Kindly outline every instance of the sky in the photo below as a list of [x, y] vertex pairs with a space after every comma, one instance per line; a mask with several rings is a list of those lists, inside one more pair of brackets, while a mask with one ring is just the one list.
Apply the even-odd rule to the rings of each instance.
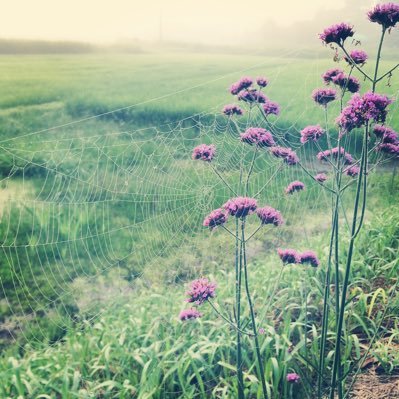
[[33, 39], [85, 41], [100, 43], [110, 43], [125, 39], [158, 40], [162, 31], [162, 40], [222, 44], [235, 44], [243, 38], [255, 34], [266, 24], [275, 24], [279, 26], [288, 26], [296, 22], [310, 20], [324, 9], [339, 10], [344, 4], [346, 0], [173, 0], [0, 0], [3, 6], [0, 16], [0, 38], [23, 38]]

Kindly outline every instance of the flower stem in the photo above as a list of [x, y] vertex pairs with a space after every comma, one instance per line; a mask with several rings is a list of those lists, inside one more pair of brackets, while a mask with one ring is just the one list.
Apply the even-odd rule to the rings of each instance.
[[260, 349], [257, 329], [256, 325], [254, 309], [250, 293], [248, 276], [246, 256], [245, 230], [245, 219], [242, 219], [241, 224], [241, 244], [243, 255], [243, 262], [244, 272], [245, 286], [246, 294], [250, 311], [251, 321], [255, 342], [255, 348], [257, 359], [258, 369], [260, 376], [262, 386], [263, 396], [264, 399], [268, 399], [266, 384], [263, 366]]
[[239, 331], [241, 326], [241, 286], [242, 264], [242, 247], [241, 243], [239, 239], [239, 222], [237, 217], [236, 219], [236, 227], [235, 254], [235, 260], [236, 282], [235, 286], [236, 298], [236, 318], [237, 332], [236, 336], [237, 348], [237, 371], [238, 393], [238, 399], [244, 399], [244, 384], [243, 380], [242, 359], [241, 334]]

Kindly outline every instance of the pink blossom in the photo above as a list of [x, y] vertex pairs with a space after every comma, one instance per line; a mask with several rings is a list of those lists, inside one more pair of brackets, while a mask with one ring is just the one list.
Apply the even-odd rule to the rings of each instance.
[[294, 165], [298, 163], [299, 159], [297, 155], [294, 151], [289, 148], [285, 147], [275, 146], [270, 148], [270, 151], [274, 157], [285, 159], [283, 161], [289, 165]]
[[311, 140], [312, 141], [317, 141], [325, 132], [325, 130], [319, 125], [315, 125], [313, 126], [308, 126], [301, 130], [301, 137], [300, 141], [303, 143], [306, 143]]
[[280, 107], [278, 103], [269, 100], [265, 102], [262, 107], [265, 114], [265, 115], [269, 115], [273, 114], [275, 115], [279, 115], [280, 111]]
[[350, 64], [352, 64], [352, 62], [355, 64], [360, 65], [358, 64], [363, 65], [365, 64], [368, 57], [368, 55], [362, 50], [352, 50], [350, 53], [350, 58], [349, 58], [346, 56], [344, 56], [345, 61], [346, 61]]
[[213, 210], [205, 219], [203, 223], [203, 226], [208, 227], [212, 230], [218, 226], [223, 225], [227, 220], [228, 216], [224, 210], [220, 208], [219, 209]]
[[202, 317], [202, 315], [200, 312], [193, 308], [189, 308], [189, 309], [182, 310], [179, 315], [179, 319], [182, 321], [193, 320]]
[[386, 3], [384, 4], [377, 4], [372, 10], [367, 13], [368, 17], [371, 22], [375, 22], [383, 26], [385, 29], [394, 27], [399, 21], [399, 4], [391, 3]]
[[325, 175], [324, 173], [320, 173], [314, 176], [315, 180], [316, 180], [321, 183], [325, 182], [327, 179], [326, 173]]
[[336, 24], [329, 27], [324, 30], [319, 36], [322, 41], [326, 44], [333, 43], [340, 45], [342, 45], [347, 38], [354, 35], [353, 27], [345, 23], [339, 23], [341, 24]]
[[340, 156], [343, 160], [343, 164], [350, 165], [354, 163], [354, 160], [351, 154], [347, 153], [343, 147], [337, 148], [339, 147], [336, 147], [331, 150], [332, 151], [328, 150], [322, 151], [317, 154], [317, 158], [321, 161], [326, 161], [330, 157], [335, 158], [333, 159], [338, 159], [338, 155], [340, 154]]
[[297, 384], [295, 383], [299, 383], [300, 379], [300, 376], [298, 374], [294, 373], [288, 373], [286, 377], [287, 382]]
[[216, 149], [214, 145], [201, 144], [193, 149], [192, 158], [192, 159], [197, 160], [201, 160], [209, 162], [213, 159], [215, 155]]
[[275, 143], [272, 134], [268, 131], [262, 128], [250, 127], [244, 133], [240, 134], [241, 140], [246, 143], [252, 145], [254, 144], [260, 147], [269, 147], [275, 145]]
[[355, 94], [349, 101], [347, 106], [343, 110], [337, 120], [338, 125], [345, 131], [348, 132], [355, 128], [358, 128], [362, 126], [367, 122], [372, 119], [376, 122], [385, 122], [387, 112], [386, 107], [393, 102], [387, 96], [369, 92], [367, 92], [362, 96]]
[[305, 264], [309, 264], [313, 267], [317, 267], [320, 265], [320, 261], [319, 261], [317, 256], [315, 252], [313, 251], [307, 250], [309, 251], [304, 251], [304, 252], [300, 254], [300, 262], [298, 263]]
[[215, 297], [216, 283], [211, 282], [206, 278], [201, 278], [191, 282], [190, 289], [185, 293], [188, 297], [187, 302], [191, 303], [195, 303], [196, 305], [200, 305], [209, 299]]
[[247, 197], [239, 197], [228, 200], [222, 207], [232, 216], [239, 217], [243, 218], [252, 213], [256, 210], [257, 206], [257, 202], [255, 199]]
[[223, 113], [224, 114], [228, 116], [238, 115], [242, 115], [243, 114], [243, 110], [238, 106], [234, 104], [227, 104], [229, 105], [225, 105], [222, 111]]
[[266, 87], [268, 84], [268, 80], [264, 77], [258, 77], [257, 76], [256, 81], [258, 85], [258, 86], [262, 87]]
[[281, 260], [284, 264], [298, 264], [300, 261], [300, 257], [299, 253], [296, 250], [292, 249], [282, 249], [278, 248], [277, 252]]
[[305, 184], [299, 181], [294, 181], [290, 183], [285, 190], [286, 194], [293, 194], [294, 192], [301, 191], [305, 189]]
[[239, 94], [242, 90], [249, 88], [253, 83], [253, 79], [250, 77], [242, 77], [242, 78], [231, 86], [230, 89], [231, 94], [235, 95]]
[[328, 70], [321, 76], [326, 84], [329, 84], [331, 81], [332, 83], [332, 79], [339, 74], [344, 73], [344, 71], [340, 69], [336, 68]]
[[354, 177], [358, 176], [360, 172], [360, 167], [359, 167], [355, 165], [353, 166], [351, 166], [345, 170], [345, 173], [347, 176]]
[[261, 103], [265, 103], [269, 100], [268, 99], [261, 91], [257, 90], [243, 90], [238, 94], [237, 99], [249, 103], [255, 103], [253, 102]]
[[330, 102], [336, 99], [336, 92], [334, 89], [324, 88], [318, 88], [320, 89], [315, 89], [312, 93], [312, 97], [315, 102], [320, 105], [325, 106]]
[[273, 208], [269, 206], [266, 206], [261, 208], [257, 208], [256, 212], [258, 216], [262, 223], [263, 224], [272, 224], [275, 226], [279, 226], [283, 224], [283, 220], [280, 212]]
[[341, 74], [338, 74], [332, 78], [332, 82], [338, 86], [343, 90], [346, 90], [352, 93], [357, 93], [360, 89], [360, 85], [359, 80], [352, 76], [347, 76], [347, 75], [343, 73], [339, 73]]

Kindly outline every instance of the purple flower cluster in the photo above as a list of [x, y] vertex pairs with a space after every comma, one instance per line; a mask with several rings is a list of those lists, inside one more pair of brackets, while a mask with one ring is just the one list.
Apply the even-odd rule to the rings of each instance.
[[336, 24], [329, 27], [324, 30], [319, 36], [322, 41], [326, 44], [333, 43], [340, 45], [342, 45], [347, 38], [354, 35], [353, 27], [345, 23], [339, 23], [341, 24]]
[[319, 125], [311, 125], [313, 126], [308, 126], [301, 130], [301, 140], [300, 138], [301, 143], [306, 143], [311, 140], [312, 141], [317, 141], [325, 132], [325, 130]]
[[288, 164], [289, 165], [296, 165], [299, 161], [299, 159], [297, 155], [294, 151], [289, 148], [277, 146], [273, 147], [271, 147], [270, 150], [273, 156], [284, 159], [284, 162]]
[[278, 103], [269, 100], [265, 102], [262, 107], [265, 114], [265, 115], [269, 115], [273, 114], [275, 115], [279, 115], [280, 111], [280, 107]]
[[210, 281], [206, 278], [201, 278], [191, 282], [190, 289], [185, 293], [188, 297], [187, 302], [197, 304], [195, 305], [200, 305], [209, 299], [215, 297], [216, 284]]
[[351, 64], [353, 63], [357, 65], [364, 65], [368, 57], [367, 53], [362, 50], [352, 50], [349, 55], [350, 55], [350, 58], [346, 56], [344, 56], [345, 61]]
[[321, 264], [315, 252], [310, 250], [305, 251], [301, 253], [293, 249], [278, 249], [277, 251], [280, 258], [283, 264], [309, 264], [313, 267], [317, 267]]
[[305, 189], [305, 184], [299, 181], [293, 181], [287, 186], [285, 190], [286, 194], [293, 194], [294, 192], [301, 191]]
[[313, 251], [308, 250], [306, 251], [305, 251], [299, 255], [299, 263], [302, 264], [309, 264], [313, 267], [318, 267], [320, 264], [320, 262], [315, 252]]
[[326, 88], [322, 88], [318, 89], [315, 89], [312, 93], [312, 97], [314, 101], [320, 105], [325, 106], [330, 102], [336, 99], [336, 92], [334, 89]]
[[243, 218], [252, 213], [256, 210], [257, 206], [257, 202], [255, 199], [248, 197], [237, 197], [227, 201], [222, 207], [232, 216], [239, 217]]
[[237, 99], [249, 103], [253, 103], [255, 102], [263, 104], [267, 102], [268, 98], [260, 91], [251, 89], [253, 90], [243, 90], [238, 94]]
[[359, 80], [352, 76], [348, 76], [344, 73], [340, 73], [332, 77], [332, 82], [338, 86], [343, 90], [346, 90], [352, 93], [357, 93], [360, 89], [360, 85]]
[[228, 215], [227, 215], [225, 210], [224, 210], [220, 208], [219, 209], [213, 210], [205, 219], [203, 223], [203, 226], [208, 227], [212, 230], [218, 226], [222, 225], [227, 221]]
[[266, 87], [268, 84], [268, 80], [264, 77], [258, 77], [257, 76], [256, 81], [259, 87]]
[[288, 373], [286, 377], [287, 382], [292, 383], [299, 383], [300, 379], [300, 376], [298, 374], [294, 373]]
[[201, 144], [193, 149], [192, 158], [192, 159], [197, 160], [201, 160], [209, 162], [214, 158], [216, 150], [214, 145]]
[[340, 154], [341, 158], [343, 158], [345, 166], [346, 165], [350, 165], [354, 163], [354, 160], [351, 154], [347, 153], [343, 147], [337, 148], [339, 147], [336, 147], [331, 150], [332, 151], [328, 150], [322, 151], [317, 154], [317, 158], [321, 161], [325, 161], [330, 157], [337, 159], [339, 154]]
[[345, 170], [345, 173], [347, 176], [354, 177], [358, 176], [360, 172], [360, 167], [354, 165], [352, 166], [351, 166]]
[[272, 224], [275, 226], [279, 226], [283, 224], [283, 219], [280, 212], [277, 210], [269, 206], [264, 206], [266, 207], [259, 208], [258, 207], [256, 211], [257, 215], [263, 224]]
[[243, 110], [237, 105], [233, 104], [227, 104], [229, 105], [225, 105], [222, 111], [223, 113], [224, 114], [228, 116], [238, 115], [242, 115], [243, 114]]
[[260, 147], [270, 147], [275, 145], [275, 143], [272, 134], [268, 131], [262, 128], [250, 127], [244, 133], [240, 134], [241, 140], [246, 143], [252, 145], [254, 144]]
[[399, 21], [399, 4], [391, 3], [387, 3], [385, 4], [377, 4], [372, 10], [367, 13], [368, 17], [371, 22], [375, 22], [381, 25], [386, 29], [394, 27]]
[[375, 125], [373, 131], [376, 136], [376, 137], [380, 138], [382, 143], [399, 144], [399, 140], [398, 133], [391, 128], [386, 126], [380, 125]]
[[324, 173], [320, 173], [314, 176], [315, 180], [316, 180], [321, 183], [325, 182], [327, 179], [326, 173], [325, 175]]
[[399, 156], [399, 144], [385, 143], [381, 143], [377, 148], [377, 150], [388, 154], [393, 155]]
[[202, 317], [202, 314], [197, 310], [193, 308], [189, 308], [189, 309], [182, 310], [179, 315], [179, 319], [182, 321], [184, 321], [196, 319]]
[[277, 252], [283, 264], [298, 264], [300, 260], [300, 256], [298, 252], [296, 250], [292, 249], [282, 249], [278, 248]]
[[242, 77], [240, 80], [232, 84], [230, 88], [230, 93], [234, 95], [236, 95], [241, 92], [241, 91], [250, 87], [253, 83], [253, 79], [250, 77]]
[[362, 96], [355, 94], [349, 101], [347, 106], [343, 110], [337, 120], [338, 125], [345, 131], [348, 132], [355, 128], [358, 128], [362, 126], [368, 121], [372, 119], [376, 122], [385, 122], [387, 112], [386, 108], [393, 101], [386, 96], [370, 92], [367, 92]]
[[328, 84], [332, 82], [334, 77], [342, 73], [343, 75], [344, 71], [343, 70], [336, 68], [328, 70], [322, 75], [322, 78], [326, 84]]

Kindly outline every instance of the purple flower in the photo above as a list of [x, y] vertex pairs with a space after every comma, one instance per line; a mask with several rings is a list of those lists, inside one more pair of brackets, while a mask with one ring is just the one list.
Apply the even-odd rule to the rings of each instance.
[[382, 143], [384, 143], [399, 144], [399, 142], [398, 133], [391, 128], [386, 126], [379, 125], [375, 125], [373, 131], [376, 136], [377, 137], [381, 139]]
[[286, 377], [287, 382], [292, 383], [299, 383], [300, 379], [300, 376], [298, 374], [294, 373], [288, 373]]
[[270, 147], [275, 145], [275, 143], [272, 134], [268, 131], [262, 128], [250, 127], [244, 133], [240, 134], [241, 140], [242, 141], [250, 145], [254, 144], [260, 147]]
[[266, 115], [272, 115], [270, 114], [279, 115], [280, 111], [280, 107], [278, 103], [268, 100], [263, 105], [263, 110]]
[[296, 153], [289, 148], [277, 146], [269, 148], [272, 154], [272, 155], [278, 158], [283, 158], [285, 163], [289, 165], [294, 165], [298, 163], [299, 159]]
[[360, 167], [359, 167], [355, 165], [353, 166], [351, 166], [345, 170], [345, 173], [347, 176], [354, 177], [358, 176], [360, 172]]
[[387, 112], [386, 108], [393, 101], [386, 96], [370, 92], [367, 92], [362, 96], [355, 94], [349, 101], [347, 106], [343, 110], [337, 120], [338, 125], [346, 132], [348, 132], [355, 128], [358, 128], [362, 126], [368, 121], [372, 119], [376, 122], [385, 122]]
[[351, 64], [353, 63], [359, 65], [364, 65], [368, 57], [367, 53], [362, 50], [352, 50], [350, 53], [350, 58], [349, 58], [346, 56], [344, 56], [345, 61]]
[[242, 101], [250, 103], [258, 102], [259, 103], [265, 103], [269, 100], [268, 99], [261, 91], [255, 90], [243, 90], [238, 94], [237, 98]]
[[304, 252], [300, 254], [300, 262], [298, 263], [305, 264], [309, 264], [313, 267], [318, 267], [320, 264], [320, 262], [315, 252], [308, 250], [309, 251], [304, 251]]
[[327, 179], [326, 173], [325, 175], [324, 173], [320, 173], [314, 176], [315, 180], [316, 180], [321, 183], [325, 182]]
[[200, 312], [193, 308], [189, 308], [189, 309], [182, 310], [179, 315], [179, 319], [182, 321], [193, 320], [202, 317], [202, 315]]
[[223, 209], [219, 208], [220, 209], [213, 210], [205, 219], [203, 223], [203, 226], [208, 227], [212, 230], [213, 229], [220, 225], [223, 225], [227, 220], [228, 215], [226, 213]]
[[342, 45], [347, 38], [354, 35], [353, 27], [345, 23], [339, 23], [341, 24], [336, 24], [329, 27], [324, 30], [319, 36], [322, 41], [326, 44], [333, 43], [340, 45]]
[[279, 226], [284, 223], [280, 212], [273, 208], [269, 206], [266, 206], [261, 208], [257, 208], [256, 212], [258, 216], [262, 223], [263, 224], [272, 224], [275, 226]]
[[234, 104], [227, 104], [229, 105], [225, 105], [222, 111], [223, 113], [224, 114], [228, 116], [238, 115], [242, 115], [243, 114], [243, 110], [238, 106]]
[[398, 144], [386, 143], [382, 143], [384, 144], [380, 144], [377, 148], [377, 150], [388, 154], [399, 156], [399, 146]]
[[340, 69], [336, 68], [328, 70], [321, 76], [326, 84], [329, 84], [331, 81], [332, 83], [332, 79], [339, 74], [344, 73], [344, 71]]
[[358, 92], [360, 88], [360, 84], [358, 80], [354, 77], [350, 76], [349, 77], [343, 73], [339, 73], [341, 74], [338, 74], [332, 78], [332, 82], [338, 86], [343, 90], [346, 90], [352, 93], [354, 93]]
[[257, 76], [256, 81], [258, 85], [258, 86], [262, 87], [266, 87], [268, 84], [268, 80], [264, 77], [258, 77]]
[[202, 144], [194, 148], [192, 155], [192, 159], [197, 160], [201, 160], [209, 162], [214, 158], [216, 149], [214, 145], [213, 145]]
[[239, 81], [231, 85], [230, 90], [231, 94], [236, 95], [241, 92], [241, 91], [250, 87], [253, 83], [253, 79], [250, 77], [242, 77]]
[[391, 3], [387, 3], [385, 4], [377, 4], [372, 10], [367, 13], [368, 17], [371, 22], [375, 22], [383, 26], [385, 29], [394, 27], [399, 21], [399, 4]]
[[232, 216], [238, 217], [245, 217], [255, 211], [257, 207], [257, 202], [255, 199], [247, 197], [239, 197], [228, 200], [222, 207]]
[[320, 125], [316, 125], [312, 126], [308, 126], [301, 130], [301, 140], [300, 138], [301, 143], [306, 143], [311, 140], [312, 141], [317, 141], [325, 132], [324, 128], [323, 130]]
[[191, 282], [190, 289], [185, 293], [188, 297], [187, 302], [197, 304], [195, 305], [200, 305], [209, 299], [215, 297], [216, 284], [210, 281], [206, 278], [201, 278]]
[[286, 194], [293, 194], [294, 192], [301, 191], [305, 189], [305, 184], [299, 181], [294, 181], [290, 183], [285, 190]]
[[325, 88], [321, 88], [319, 89], [315, 89], [312, 93], [312, 97], [314, 101], [320, 105], [325, 106], [330, 102], [336, 99], [336, 91], [333, 89]]
[[292, 249], [282, 249], [278, 248], [277, 252], [281, 260], [284, 264], [296, 264], [300, 262], [300, 256], [296, 250]]
[[343, 147], [337, 148], [339, 147], [336, 147], [331, 150], [332, 151], [328, 150], [322, 151], [317, 154], [317, 158], [321, 161], [325, 161], [330, 157], [337, 159], [339, 154], [344, 161], [344, 164], [349, 165], [353, 164], [354, 162], [353, 156], [345, 151]]

